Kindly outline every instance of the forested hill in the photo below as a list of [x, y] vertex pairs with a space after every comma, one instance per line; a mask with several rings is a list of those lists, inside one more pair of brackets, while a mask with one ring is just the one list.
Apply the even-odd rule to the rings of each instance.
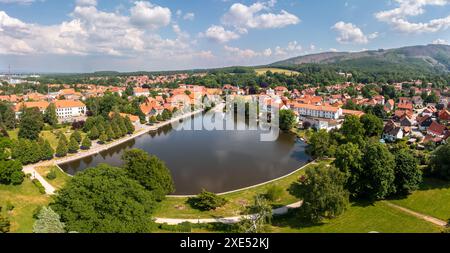
[[271, 64], [271, 66], [286, 67], [294, 68], [299, 65], [310, 64], [328, 65], [336, 68], [340, 68], [344, 71], [369, 71], [384, 70], [415, 71], [441, 73], [450, 72], [450, 45], [427, 45], [425, 46], [415, 46], [393, 49], [357, 52], [353, 53], [345, 52], [329, 52], [311, 55], [302, 56], [289, 59]]

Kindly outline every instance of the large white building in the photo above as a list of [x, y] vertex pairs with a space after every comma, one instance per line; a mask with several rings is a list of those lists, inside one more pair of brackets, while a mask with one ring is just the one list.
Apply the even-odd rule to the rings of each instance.
[[56, 109], [57, 117], [61, 120], [65, 120], [73, 118], [85, 116], [86, 114], [87, 109], [85, 104], [79, 101], [73, 100], [56, 100], [54, 103], [56, 107]]
[[332, 119], [336, 120], [340, 118], [343, 114], [343, 112], [341, 108], [334, 107], [330, 106], [319, 106], [307, 104], [298, 104], [298, 103], [294, 105], [294, 110], [300, 115], [298, 116], [308, 117], [321, 118], [328, 119]]

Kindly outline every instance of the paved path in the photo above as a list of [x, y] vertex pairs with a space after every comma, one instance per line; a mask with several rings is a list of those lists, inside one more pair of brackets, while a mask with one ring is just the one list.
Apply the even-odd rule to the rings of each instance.
[[442, 227], [446, 227], [448, 223], [445, 221], [438, 219], [434, 217], [422, 214], [403, 207], [397, 205], [387, 201], [385, 201], [386, 204], [392, 207], [421, 219], [434, 224]]
[[41, 167], [53, 166], [54, 165], [61, 164], [77, 160], [100, 153], [101, 152], [123, 143], [140, 136], [146, 134], [151, 131], [155, 131], [162, 127], [171, 123], [199, 113], [204, 110], [198, 110], [193, 112], [181, 115], [177, 117], [167, 121], [156, 124], [152, 126], [143, 126], [142, 128], [138, 129], [136, 133], [107, 144], [105, 145], [101, 145], [94, 142], [92, 148], [86, 151], [81, 151], [74, 155], [49, 161], [45, 161], [30, 165], [24, 166], [23, 170], [25, 174], [31, 174], [31, 178], [39, 180], [44, 187], [47, 194], [51, 195], [55, 193], [56, 189], [43, 178], [36, 170], [36, 168]]
[[[179, 219], [159, 218], [155, 218], [155, 222], [161, 224], [166, 223], [170, 225], [176, 225], [184, 222], [195, 223], [193, 224], [200, 223], [216, 223], [233, 224], [238, 223], [241, 219], [246, 218], [252, 217], [255, 215], [242, 215], [240, 216], [220, 218], [200, 219]], [[302, 201], [289, 205], [275, 209], [272, 211], [274, 215], [281, 215], [285, 214], [291, 209], [295, 209], [301, 207], [301, 206], [303, 202]]]

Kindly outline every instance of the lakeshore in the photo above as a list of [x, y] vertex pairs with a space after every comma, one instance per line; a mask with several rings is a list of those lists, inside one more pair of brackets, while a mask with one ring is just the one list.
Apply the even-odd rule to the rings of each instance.
[[128, 136], [103, 145], [95, 143], [91, 149], [77, 153], [67, 157], [61, 158], [55, 158], [49, 161], [45, 161], [37, 163], [24, 166], [23, 170], [25, 174], [30, 174], [32, 179], [37, 179], [44, 187], [47, 194], [51, 195], [55, 193], [56, 189], [43, 178], [36, 170], [37, 167], [41, 167], [54, 166], [60, 168], [59, 165], [91, 156], [110, 149], [121, 144], [153, 131], [157, 131], [159, 128], [163, 127], [172, 123], [195, 115], [203, 112], [203, 108], [202, 110], [198, 110], [185, 114], [179, 116], [163, 122], [158, 123], [152, 126], [148, 126], [146, 125], [139, 129], [133, 134], [129, 135]]

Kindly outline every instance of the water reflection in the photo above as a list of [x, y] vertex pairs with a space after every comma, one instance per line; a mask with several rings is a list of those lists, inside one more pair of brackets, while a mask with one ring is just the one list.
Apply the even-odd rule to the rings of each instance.
[[[289, 134], [281, 134], [276, 142], [260, 142], [261, 131], [257, 130], [237, 131], [176, 131], [169, 125], [156, 131], [152, 131], [147, 134], [96, 155], [62, 165], [63, 169], [70, 174], [74, 174], [87, 168], [96, 166], [101, 163], [107, 163], [114, 166], [119, 166], [123, 163], [120, 158], [125, 150], [132, 148], [139, 148], [157, 156], [166, 162], [172, 173], [176, 187], [176, 194], [196, 194], [203, 188], [215, 192], [223, 192], [256, 184], [282, 176], [295, 170], [307, 162], [309, 158], [305, 153], [305, 144], [297, 140], [296, 136]], [[191, 119], [185, 119], [182, 124], [192, 125], [194, 120], [202, 120], [202, 115], [198, 115]], [[235, 121], [236, 125], [240, 124], [247, 125], [245, 121], [241, 122]]]

